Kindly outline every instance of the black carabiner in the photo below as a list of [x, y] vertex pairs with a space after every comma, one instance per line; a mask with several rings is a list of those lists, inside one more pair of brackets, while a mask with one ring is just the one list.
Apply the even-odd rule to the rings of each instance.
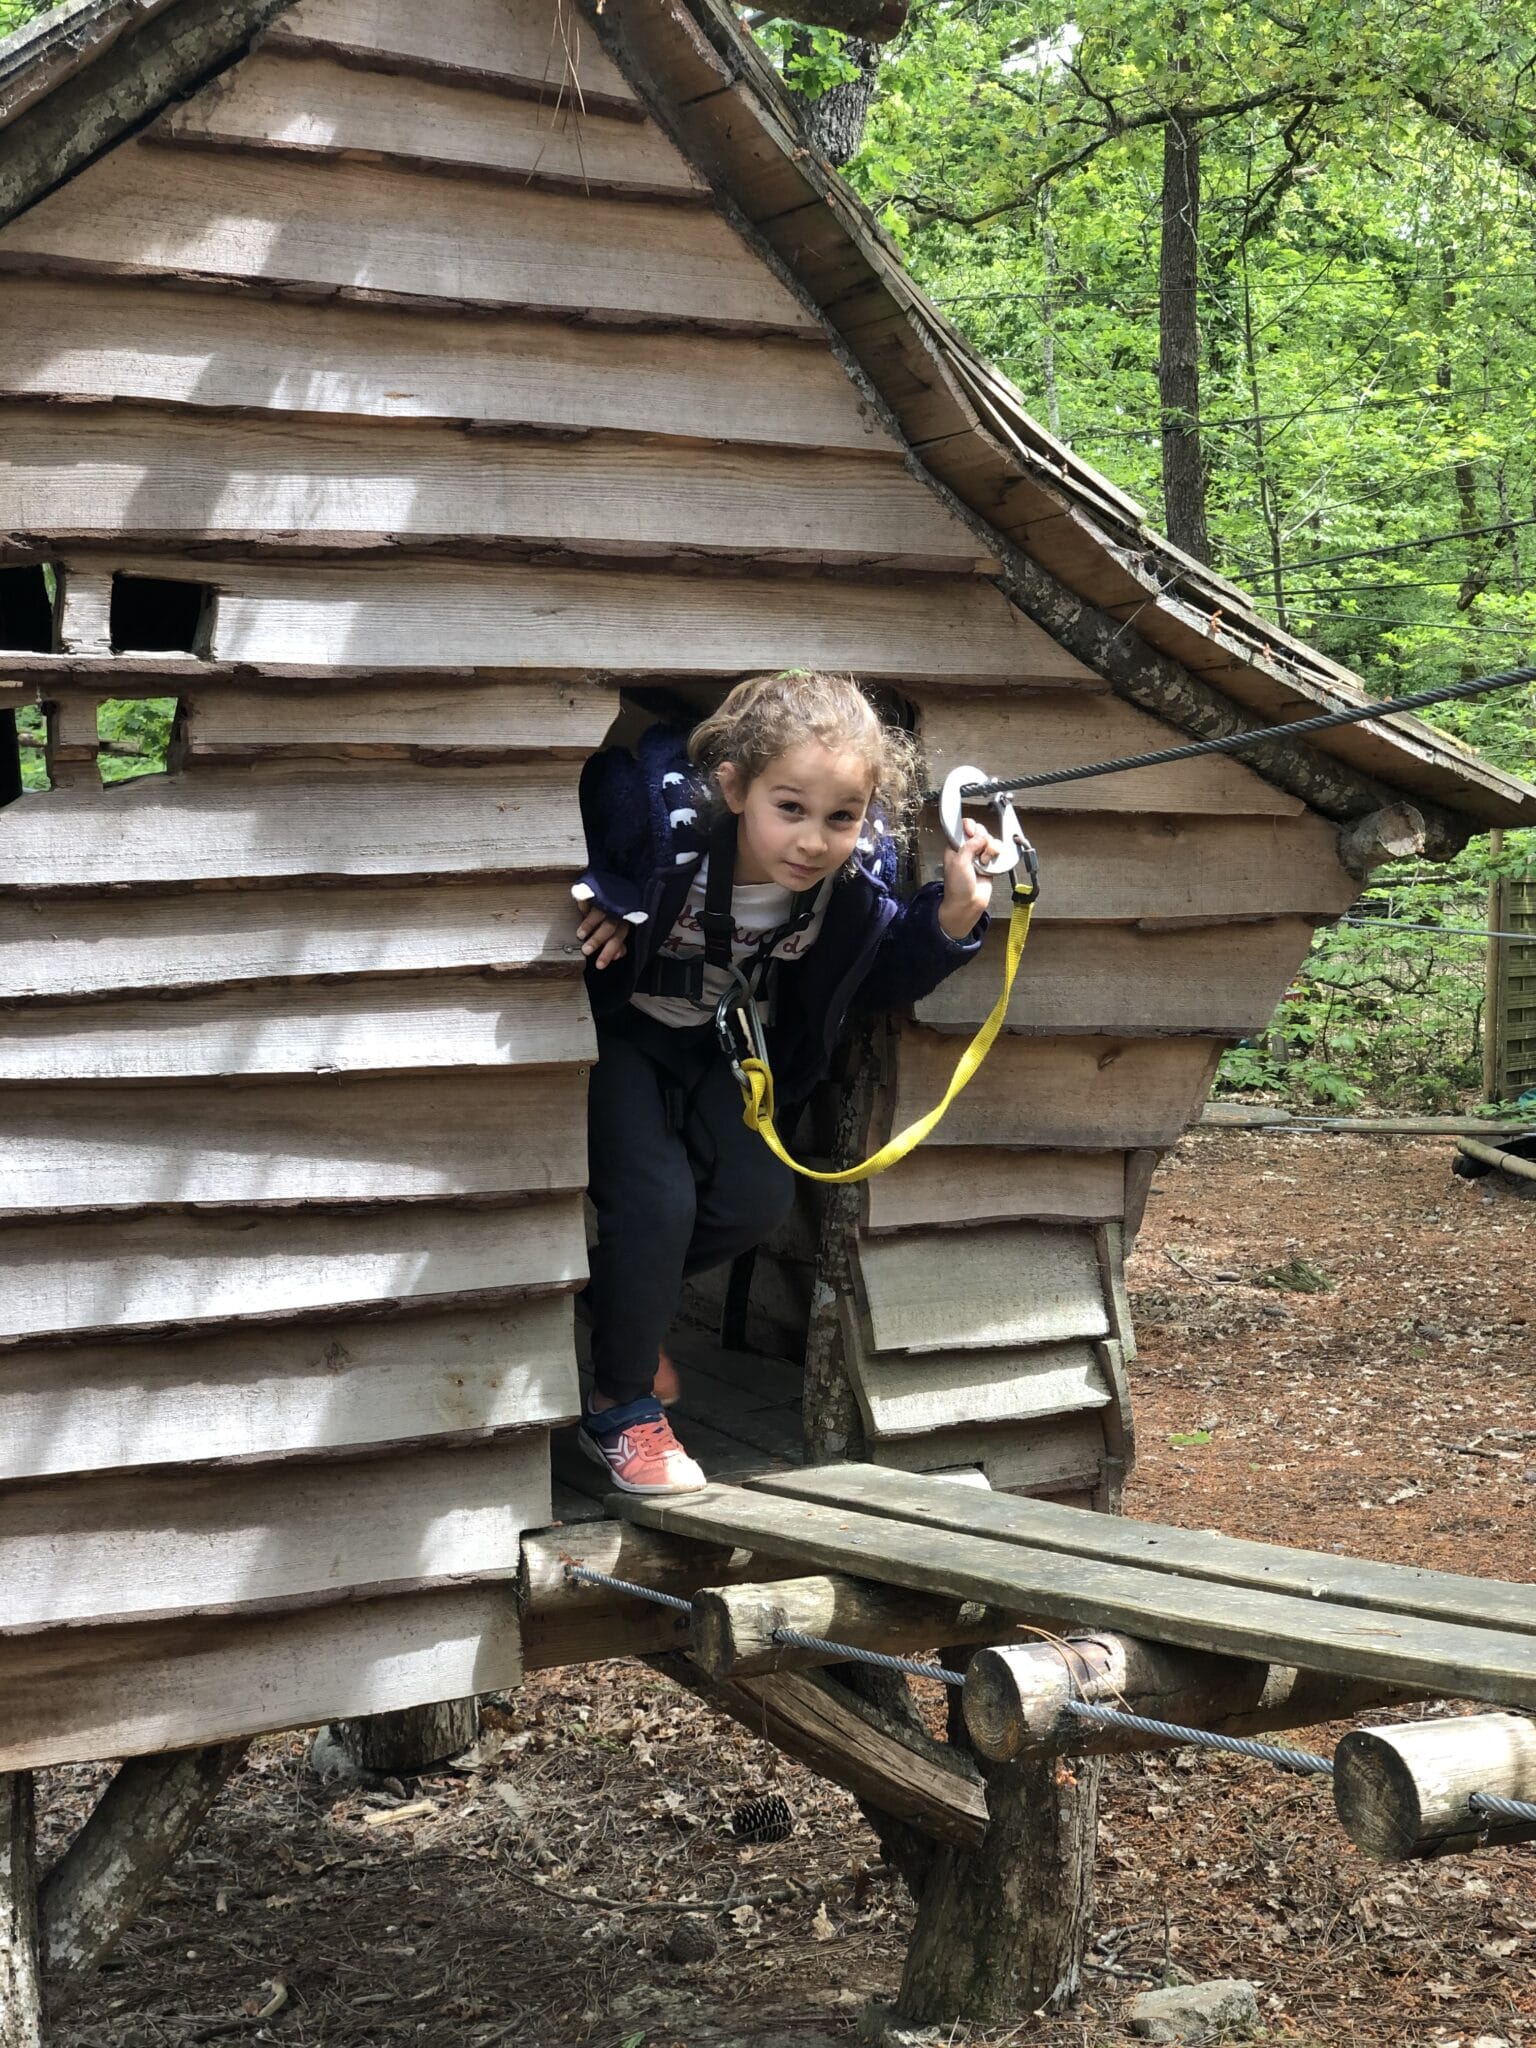
[[[1020, 861], [1012, 872], [1012, 902], [1017, 905], [1031, 905], [1037, 901], [1040, 893], [1040, 877], [1038, 855], [1029, 839], [1021, 833], [1016, 838]], [[1019, 878], [1021, 873], [1026, 877], [1022, 883]]]

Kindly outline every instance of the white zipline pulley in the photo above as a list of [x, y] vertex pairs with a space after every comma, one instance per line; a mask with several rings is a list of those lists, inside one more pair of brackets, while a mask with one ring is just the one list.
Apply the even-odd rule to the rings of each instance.
[[[946, 838], [952, 847], [960, 849], [964, 844], [962, 791], [989, 780], [981, 769], [965, 764], [950, 771], [942, 786], [939, 801], [940, 822]], [[998, 815], [997, 835], [1004, 849], [992, 865], [978, 859], [975, 870], [980, 876], [993, 877], [1011, 875], [1020, 863], [1027, 841], [1011, 801], [1000, 795], [990, 800]]]

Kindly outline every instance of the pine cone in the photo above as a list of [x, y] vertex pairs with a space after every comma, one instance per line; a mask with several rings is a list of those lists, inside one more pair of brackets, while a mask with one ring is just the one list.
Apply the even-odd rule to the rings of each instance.
[[717, 1953], [718, 1941], [714, 1929], [706, 1919], [691, 1915], [681, 1919], [672, 1931], [666, 1945], [667, 1958], [675, 1963], [686, 1964], [708, 1960]]
[[732, 1834], [740, 1840], [756, 1843], [765, 1843], [785, 1840], [792, 1834], [795, 1824], [792, 1809], [782, 1795], [773, 1794], [741, 1804], [733, 1813], [730, 1824]]

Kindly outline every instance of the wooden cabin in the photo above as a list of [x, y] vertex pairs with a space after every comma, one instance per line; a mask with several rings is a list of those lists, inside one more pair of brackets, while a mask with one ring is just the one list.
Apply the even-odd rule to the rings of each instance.
[[[80, 0], [0, 47], [4, 703], [46, 707], [50, 785], [0, 813], [0, 1314], [0, 1771], [176, 1748], [511, 1686], [523, 1667], [515, 1577], [522, 1538], [553, 1520], [551, 1442], [578, 1410], [572, 1299], [584, 1276], [585, 1079], [594, 1044], [572, 926], [580, 761], [635, 714], [624, 692], [659, 685], [704, 706], [745, 673], [805, 664], [855, 671], [915, 722], [935, 780], [956, 762], [1035, 771], [1359, 702], [1358, 684], [1151, 532], [1138, 508], [1046, 434], [917, 290], [871, 217], [800, 138], [792, 106], [721, 0], [159, 0]], [[703, 1361], [685, 1434], [709, 1467], [787, 1454], [808, 1321], [832, 1319], [867, 1458], [918, 1472], [979, 1468], [995, 1486], [1111, 1506], [1131, 1444], [1122, 1257], [1158, 1157], [1199, 1112], [1223, 1045], [1264, 1025], [1320, 922], [1340, 915], [1389, 841], [1444, 856], [1480, 829], [1536, 821], [1536, 794], [1414, 721], [1387, 717], [1313, 740], [1046, 790], [1029, 805], [1044, 891], [1006, 1035], [934, 1139], [821, 1233], [810, 1206], [729, 1307], [746, 1375]], [[927, 1107], [998, 986], [996, 951], [891, 1028], [860, 1139]], [[167, 696], [178, 703], [168, 772], [102, 785], [98, 705]]]

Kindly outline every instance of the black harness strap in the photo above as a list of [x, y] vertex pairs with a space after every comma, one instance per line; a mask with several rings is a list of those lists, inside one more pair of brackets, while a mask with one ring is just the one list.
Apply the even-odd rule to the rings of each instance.
[[[704, 941], [703, 959], [681, 960], [655, 955], [636, 984], [640, 991], [666, 998], [683, 999], [704, 1007], [705, 968], [727, 971], [733, 965], [734, 918], [732, 909], [738, 833], [737, 818], [727, 808], [711, 827], [704, 904], [698, 919]], [[743, 969], [757, 994], [761, 994], [773, 953], [785, 940], [810, 926], [824, 885], [820, 884], [795, 896], [790, 917], [759, 939]]]

